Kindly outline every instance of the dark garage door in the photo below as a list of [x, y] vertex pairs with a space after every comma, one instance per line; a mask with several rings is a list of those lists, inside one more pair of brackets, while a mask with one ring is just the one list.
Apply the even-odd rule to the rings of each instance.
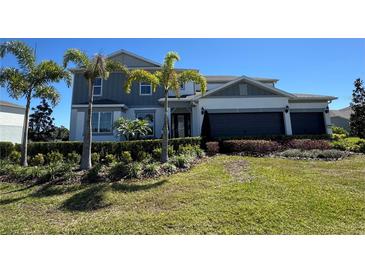
[[208, 115], [210, 136], [214, 138], [219, 137], [244, 136], [255, 136], [280, 135], [285, 134], [284, 124], [283, 119], [283, 112], [261, 112], [259, 113], [209, 113], [204, 115]]
[[303, 135], [324, 134], [326, 133], [324, 121], [324, 117], [322, 112], [310, 112], [304, 113], [300, 112], [296, 113], [295, 112], [290, 114], [291, 118], [292, 130], [293, 135]]

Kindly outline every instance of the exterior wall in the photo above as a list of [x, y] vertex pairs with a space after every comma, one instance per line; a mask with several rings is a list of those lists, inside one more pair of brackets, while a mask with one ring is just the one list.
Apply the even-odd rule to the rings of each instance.
[[[193, 95], [195, 94], [195, 86], [193, 82], [189, 82], [185, 83], [185, 88], [182, 90], [180, 90], [180, 96]], [[169, 96], [175, 96], [175, 93], [173, 91], [169, 91]]]
[[127, 54], [122, 53], [110, 59], [121, 63], [128, 67], [132, 68], [135, 67], [155, 67], [157, 66], [153, 64], [135, 57], [131, 56]]
[[4, 106], [0, 106], [0, 141], [7, 141], [15, 143], [21, 143], [22, 137], [23, 126], [25, 109], [21, 108], [17, 108]]
[[[209, 95], [206, 96], [209, 97], [217, 97], [236, 96], [280, 96], [272, 92], [254, 86], [249, 84], [246, 84], [245, 81], [240, 81], [240, 82], [222, 89], [213, 93]], [[246, 94], [241, 94], [240, 85], [245, 85], [246, 89], [246, 91], [245, 89]]]
[[[130, 108], [126, 111], [122, 111], [121, 108], [104, 108], [94, 106], [93, 111], [109, 111], [113, 112], [113, 123], [120, 117], [124, 117], [128, 119], [136, 119], [136, 112], [141, 111], [153, 111], [155, 115], [154, 128], [155, 126], [155, 138], [161, 137], [162, 133], [163, 122], [164, 112], [162, 107], [154, 108], [139, 108]], [[71, 112], [70, 136], [70, 140], [75, 141], [82, 141], [83, 137], [84, 123], [85, 123], [87, 107], [82, 108], [73, 108]], [[124, 138], [117, 136], [115, 129], [112, 133], [93, 133], [92, 137], [93, 141], [119, 141]]]

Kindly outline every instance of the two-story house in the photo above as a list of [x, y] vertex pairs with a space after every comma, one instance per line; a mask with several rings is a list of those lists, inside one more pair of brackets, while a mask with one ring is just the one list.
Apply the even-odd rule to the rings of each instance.
[[[207, 92], [202, 94], [198, 85], [188, 82], [181, 86], [180, 97], [176, 98], [172, 91], [169, 96], [170, 137], [201, 136], [202, 130], [212, 137], [278, 135], [308, 135], [331, 134], [329, 110], [328, 105], [337, 97], [317, 95], [290, 93], [274, 87], [279, 79], [261, 78], [242, 76], [206, 76], [207, 82]], [[130, 95], [124, 91], [125, 74], [115, 72], [110, 74], [108, 80], [96, 79], [93, 86], [94, 102], [92, 121], [93, 141], [107, 141], [120, 140], [113, 128], [113, 123], [117, 118], [122, 116], [129, 119], [147, 119], [152, 130], [149, 138], [158, 138], [162, 137], [163, 117], [163, 91], [161, 86], [154, 93], [149, 83], [134, 83]], [[82, 140], [88, 97], [87, 82], [80, 71], [74, 70], [73, 89], [70, 125], [70, 140]], [[107, 56], [120, 62], [130, 69], [143, 69], [153, 72], [161, 69], [161, 64], [129, 52], [122, 50]]]

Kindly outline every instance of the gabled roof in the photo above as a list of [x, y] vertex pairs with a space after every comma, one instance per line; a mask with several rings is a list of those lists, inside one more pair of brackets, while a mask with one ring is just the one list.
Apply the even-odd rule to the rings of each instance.
[[305, 93], [291, 93], [296, 96], [290, 100], [333, 100], [337, 99], [337, 97], [324, 95], [311, 94]]
[[266, 85], [258, 81], [246, 76], [241, 76], [229, 82], [211, 90], [205, 93], [204, 95], [200, 94], [195, 97], [197, 98], [204, 97], [223, 89], [233, 85], [243, 80], [248, 83], [259, 88], [270, 91], [276, 94], [285, 96], [286, 97], [295, 98], [295, 95], [292, 94], [279, 89], [268, 85]]
[[121, 49], [107, 56], [107, 58], [112, 58], [122, 54], [128, 55], [141, 60], [145, 62], [149, 63], [157, 67], [161, 67], [161, 64], [154, 61], [141, 56], [123, 49]]
[[0, 101], [0, 106], [12, 107], [17, 108], [25, 109], [25, 107], [21, 105], [16, 104], [5, 101]]
[[[236, 76], [218, 75], [207, 75], [203, 76], [205, 77], [208, 83], [220, 83], [229, 82], [236, 79], [240, 77], [241, 76]], [[271, 83], [275, 83], [279, 81], [279, 79], [270, 78], [258, 77], [248, 77], [250, 78], [257, 81]]]

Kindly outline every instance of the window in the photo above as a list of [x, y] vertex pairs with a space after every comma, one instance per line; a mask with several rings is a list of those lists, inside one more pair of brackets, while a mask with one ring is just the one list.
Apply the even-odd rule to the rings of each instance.
[[111, 133], [112, 131], [112, 112], [93, 112], [92, 115], [92, 132], [97, 133]]
[[102, 94], [102, 79], [100, 78], [96, 78], [93, 83], [93, 95], [96, 96], [101, 96]]
[[155, 135], [154, 130], [154, 118], [155, 114], [154, 112], [142, 111], [140, 112], [136, 112], [136, 118], [138, 119], [145, 120], [149, 122], [149, 127], [150, 125], [151, 130], [148, 136], [153, 136]]
[[150, 83], [142, 82], [140, 84], [140, 95], [151, 95], [152, 93], [152, 88]]
[[239, 84], [239, 91], [241, 96], [246, 96], [248, 95], [247, 88], [247, 84]]

